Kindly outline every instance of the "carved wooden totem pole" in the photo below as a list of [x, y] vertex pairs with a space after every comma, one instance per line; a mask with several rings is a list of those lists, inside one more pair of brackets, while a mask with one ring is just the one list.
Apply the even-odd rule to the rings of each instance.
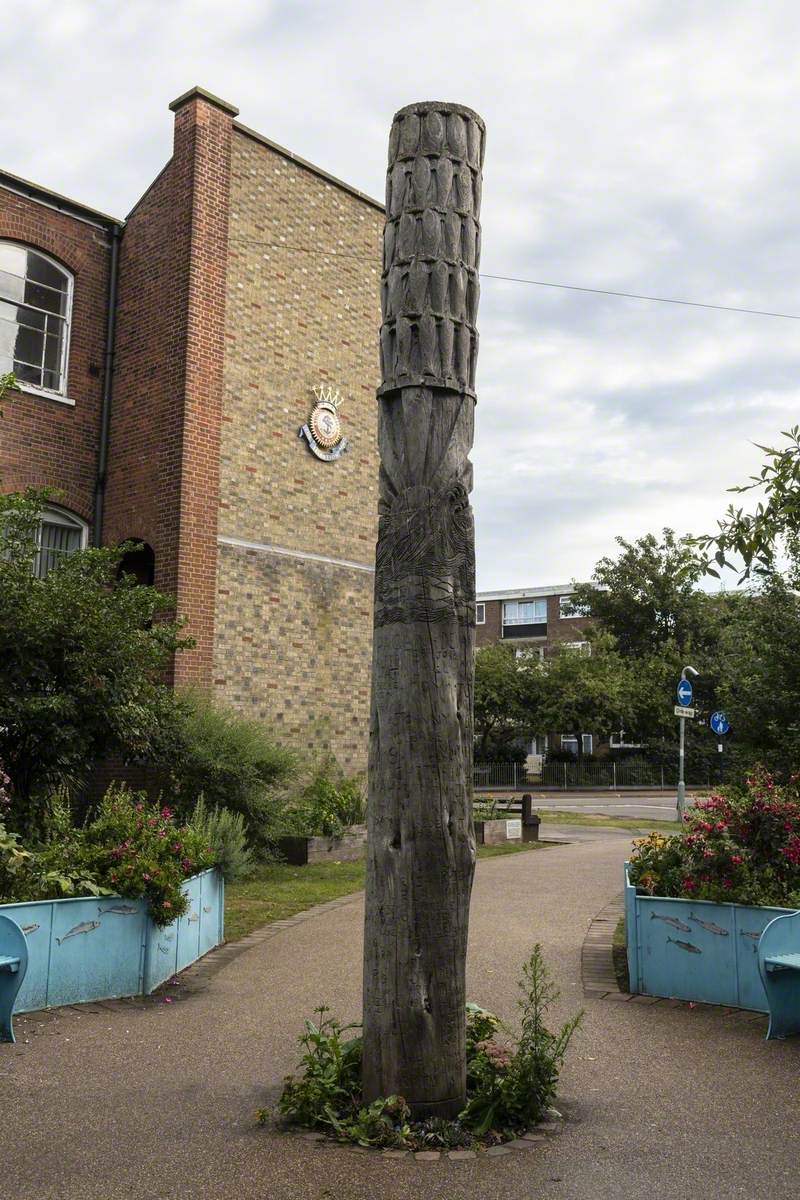
[[399, 1093], [407, 1099], [415, 1116], [458, 1114], [465, 1102], [465, 959], [475, 851], [472, 817], [473, 708], [475, 581], [470, 452], [473, 440], [479, 280], [481, 174], [485, 135], [482, 119], [462, 106], [433, 102], [412, 105], [396, 113], [390, 135], [382, 289], [379, 523], [376, 563], [364, 975], [364, 1099]]

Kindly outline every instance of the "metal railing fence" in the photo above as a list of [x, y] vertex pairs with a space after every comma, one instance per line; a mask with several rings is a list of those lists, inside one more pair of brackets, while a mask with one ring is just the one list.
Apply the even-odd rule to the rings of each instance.
[[[538, 772], [529, 771], [523, 763], [475, 763], [473, 770], [473, 786], [478, 791], [539, 789], [574, 790], [587, 789], [606, 789], [614, 791], [625, 789], [674, 789], [677, 785], [677, 764], [664, 766], [638, 760], [629, 762], [552, 762], [543, 764]], [[686, 774], [686, 786], [705, 787], [711, 785], [711, 772], [704, 763], [693, 767], [687, 763]]]

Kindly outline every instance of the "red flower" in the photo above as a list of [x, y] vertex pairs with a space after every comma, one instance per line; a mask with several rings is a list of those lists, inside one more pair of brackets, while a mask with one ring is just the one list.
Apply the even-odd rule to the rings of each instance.
[[687, 877], [682, 880], [681, 886], [685, 890], [693, 890], [696, 886], [695, 881], [691, 877]]

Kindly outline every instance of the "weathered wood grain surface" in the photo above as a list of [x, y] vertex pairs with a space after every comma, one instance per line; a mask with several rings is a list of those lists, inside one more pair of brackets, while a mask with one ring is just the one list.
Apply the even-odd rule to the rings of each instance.
[[473, 518], [470, 506], [478, 289], [480, 185], [484, 132], [480, 117], [456, 105], [413, 105], [396, 115], [390, 139], [382, 300], [381, 350], [383, 383], [379, 391], [380, 478], [369, 775], [367, 879], [364, 973], [364, 1099], [400, 1093], [416, 1115], [456, 1115], [465, 1099], [465, 960], [475, 849], [472, 812], [473, 684], [475, 575]]

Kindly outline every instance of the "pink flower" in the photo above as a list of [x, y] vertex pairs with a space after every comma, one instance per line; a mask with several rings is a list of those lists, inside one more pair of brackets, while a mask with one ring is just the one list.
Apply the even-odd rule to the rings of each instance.
[[150, 881], [151, 877], [149, 874], [145, 872], [142, 877], [144, 881]]
[[691, 877], [687, 877], [682, 880], [681, 886], [685, 890], [693, 890], [696, 886], [695, 881]]

